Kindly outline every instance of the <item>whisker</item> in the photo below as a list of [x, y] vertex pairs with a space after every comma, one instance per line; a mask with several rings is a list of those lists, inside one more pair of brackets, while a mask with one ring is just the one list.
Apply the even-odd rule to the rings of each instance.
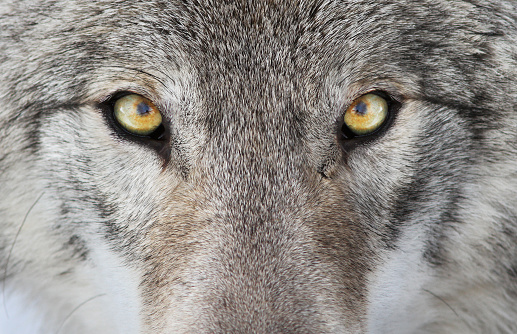
[[133, 71], [135, 76], [135, 77], [139, 74], [143, 74], [152, 78], [158, 82], [160, 84], [166, 89], [168, 88], [168, 87], [164, 81], [156, 75], [153, 74], [145, 70], [126, 66], [116, 65], [108, 65], [110, 66], [106, 66], [106, 68], [110, 68], [121, 69], [127, 71]]
[[447, 306], [462, 322], [466, 324], [468, 328], [470, 328], [469, 324], [454, 310], [455, 309], [441, 297], [434, 293], [426, 289], [422, 289], [423, 291], [428, 293], [439, 300]]
[[104, 292], [103, 294], [99, 294], [90, 298], [85, 301], [81, 303], [72, 310], [64, 319], [58, 329], [56, 333], [56, 334], [60, 334], [59, 333], [64, 326], [65, 324], [72, 315], [80, 308], [89, 302], [95, 299], [106, 295]]
[[26, 213], [22, 222], [18, 229], [14, 239], [11, 245], [6, 262], [4, 272], [2, 291], [3, 299], [3, 304], [6, 316], [9, 318], [9, 315], [7, 310], [5, 294], [6, 283], [9, 263], [11, 256], [13, 250], [18, 237], [30, 213], [42, 197], [44, 194], [44, 192], [40, 194], [40, 195], [33, 203], [29, 209]]

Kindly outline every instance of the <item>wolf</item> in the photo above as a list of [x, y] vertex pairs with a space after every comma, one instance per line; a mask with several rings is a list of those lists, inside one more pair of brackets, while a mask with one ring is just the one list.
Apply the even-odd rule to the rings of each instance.
[[145, 0], [119, 1], [55, 0], [0, 0], [0, 333], [44, 333], [517, 333], [517, 2], [510, 0]]

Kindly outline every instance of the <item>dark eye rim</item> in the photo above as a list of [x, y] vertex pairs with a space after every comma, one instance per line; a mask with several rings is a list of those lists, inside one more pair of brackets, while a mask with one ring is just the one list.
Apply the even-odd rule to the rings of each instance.
[[402, 103], [387, 92], [379, 90], [372, 91], [369, 91], [357, 97], [356, 99], [369, 94], [375, 94], [386, 100], [388, 107], [388, 111], [386, 119], [378, 129], [370, 133], [362, 135], [358, 135], [352, 132], [344, 122], [344, 114], [346, 108], [338, 121], [338, 136], [340, 144], [345, 150], [349, 150], [358, 145], [362, 145], [382, 137], [386, 130], [390, 128], [394, 121], [398, 112], [402, 105]]
[[124, 128], [116, 119], [114, 112], [114, 107], [117, 100], [125, 96], [135, 94], [144, 97], [152, 102], [152, 100], [141, 94], [130, 91], [121, 91], [113, 94], [104, 101], [99, 103], [98, 107], [102, 112], [107, 125], [111, 128], [117, 137], [123, 140], [137, 143], [151, 148], [157, 151], [161, 155], [168, 158], [168, 144], [170, 140], [170, 131], [168, 121], [162, 113], [162, 124], [152, 133], [148, 135], [141, 135], [133, 133]]

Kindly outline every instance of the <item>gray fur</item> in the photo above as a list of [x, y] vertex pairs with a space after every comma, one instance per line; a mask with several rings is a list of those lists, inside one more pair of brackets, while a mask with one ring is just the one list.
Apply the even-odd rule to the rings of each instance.
[[[0, 267], [1, 287], [0, 332], [15, 333], [517, 333], [517, 3], [513, 1], [323, 1], [72, 1], [0, 0], [0, 207]], [[134, 138], [114, 127], [107, 102], [124, 90], [152, 99], [165, 118], [166, 143]], [[343, 140], [339, 134], [343, 113], [356, 98], [372, 90], [388, 93], [398, 104], [387, 129], [364, 140]]]

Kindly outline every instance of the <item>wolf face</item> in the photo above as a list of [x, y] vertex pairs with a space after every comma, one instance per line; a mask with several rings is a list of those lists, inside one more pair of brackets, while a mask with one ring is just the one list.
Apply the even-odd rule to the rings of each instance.
[[0, 242], [0, 326], [2, 333], [506, 333], [517, 332], [517, 8], [515, 1], [234, 1], [0, 1]]

